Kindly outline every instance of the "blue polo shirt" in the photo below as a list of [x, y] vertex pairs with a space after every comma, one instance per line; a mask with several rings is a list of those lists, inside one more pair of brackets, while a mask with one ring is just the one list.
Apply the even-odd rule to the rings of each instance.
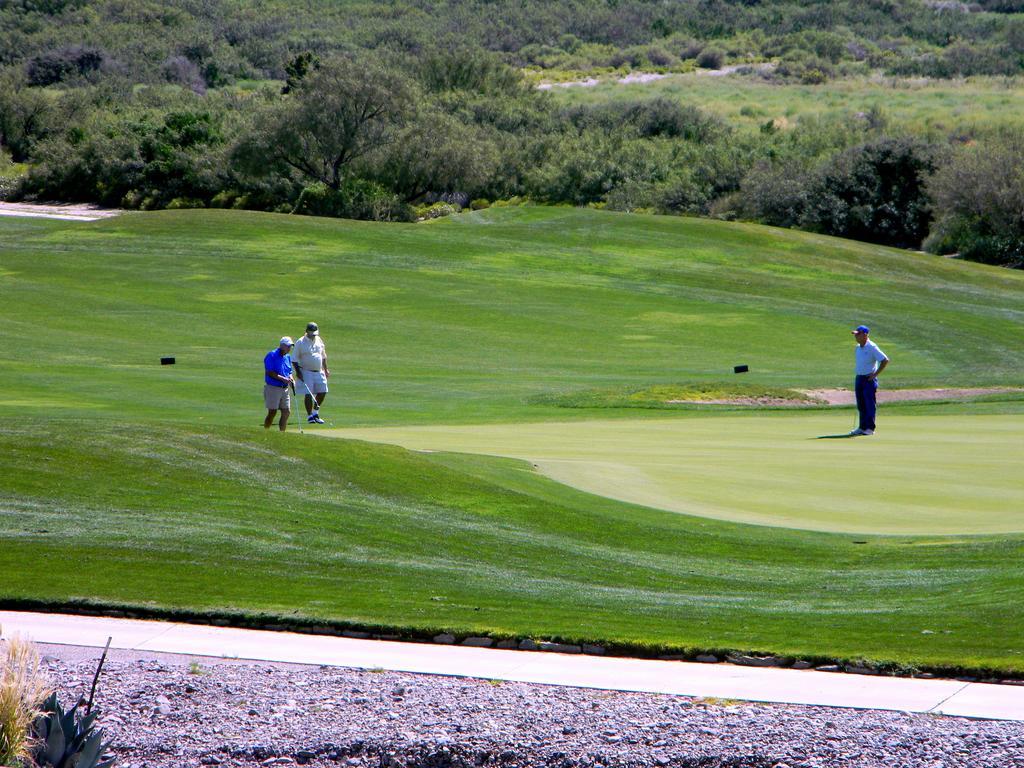
[[291, 377], [293, 370], [290, 354], [282, 353], [279, 347], [268, 353], [264, 358], [265, 374], [265, 382], [272, 386], [283, 388], [288, 386], [274, 378], [270, 375], [274, 373], [282, 376]]

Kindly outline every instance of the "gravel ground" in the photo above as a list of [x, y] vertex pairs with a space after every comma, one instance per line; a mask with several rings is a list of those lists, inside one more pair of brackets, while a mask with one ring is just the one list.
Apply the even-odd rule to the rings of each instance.
[[[396, 768], [466, 766], [545, 766], [556, 768], [671, 766], [678, 768], [819, 768], [826, 765], [847, 768], [1024, 768], [1024, 723], [972, 720], [923, 715], [815, 707], [756, 704], [408, 674], [288, 665], [270, 665], [121, 653], [108, 658], [95, 701], [121, 768], [187, 768], [206, 765], [245, 766], [295, 765]], [[88, 691], [98, 653], [60, 652], [44, 647], [45, 665], [60, 685], [62, 700], [73, 700]]]

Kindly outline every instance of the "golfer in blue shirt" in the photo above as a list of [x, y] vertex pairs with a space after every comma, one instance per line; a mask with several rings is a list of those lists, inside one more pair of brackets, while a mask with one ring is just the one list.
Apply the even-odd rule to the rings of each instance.
[[877, 378], [889, 363], [889, 359], [874, 342], [869, 340], [870, 329], [863, 324], [851, 331], [856, 340], [855, 357], [856, 372], [855, 385], [856, 400], [859, 416], [859, 427], [849, 434], [857, 436], [873, 434], [875, 430], [876, 400], [878, 385]]
[[271, 351], [264, 357], [265, 378], [264, 393], [265, 405], [268, 411], [264, 424], [265, 429], [269, 429], [278, 410], [282, 411], [279, 426], [280, 431], [285, 431], [290, 412], [290, 388], [292, 384], [292, 362], [289, 354], [294, 343], [290, 337], [286, 336], [280, 339], [278, 348]]

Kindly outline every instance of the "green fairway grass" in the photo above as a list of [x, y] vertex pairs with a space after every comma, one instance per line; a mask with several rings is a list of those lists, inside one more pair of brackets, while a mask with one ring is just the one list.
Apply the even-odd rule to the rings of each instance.
[[72, 599], [125, 608], [158, 608], [225, 617], [259, 616], [271, 623], [332, 621], [362, 627], [589, 640], [651, 650], [738, 649], [816, 658], [864, 659], [938, 668], [984, 668], [1024, 673], [1020, 635], [1021, 537], [847, 536], [748, 526], [651, 510], [583, 493], [546, 479], [521, 462], [464, 455], [409, 453], [401, 448], [232, 427], [201, 429], [180, 425], [122, 425], [32, 418], [0, 429], [5, 471], [0, 558], [0, 594], [58, 605]]
[[[703, 220], [526, 206], [469, 213], [419, 225], [388, 225], [227, 211], [143, 212], [95, 223], [0, 219], [0, 375], [9, 385], [0, 402], [0, 601], [9, 604], [131, 606], [281, 622], [591, 640], [652, 649], [742, 649], [824, 658], [868, 658], [908, 665], [1021, 671], [1021, 528], [1013, 522], [1024, 400], [1013, 394], [975, 403], [884, 408], [878, 436], [858, 441], [813, 440], [851, 427], [853, 410], [770, 412], [699, 406], [676, 413], [586, 402], [595, 393], [723, 392], [849, 386], [852, 362], [850, 327], [864, 321], [892, 359], [885, 386], [1017, 386], [1024, 380], [1024, 274], [797, 232]], [[334, 429], [430, 427], [452, 436], [441, 453], [422, 454], [389, 445], [262, 431], [262, 358], [283, 334], [298, 336], [310, 319], [322, 328], [334, 373], [324, 414]], [[860, 516], [848, 505], [857, 469], [886, 480]], [[702, 482], [676, 473], [683, 455]], [[751, 366], [732, 391], [732, 366]], [[914, 531], [909, 536], [867, 535], [863, 531]]]
[[550, 478], [597, 495], [679, 512], [742, 522], [829, 531], [906, 534], [1012, 533], [1024, 528], [1024, 416], [882, 416], [882, 430], [871, 439], [832, 439], [846, 434], [849, 419], [833, 414], [765, 414], [760, 416], [695, 419], [589, 421], [585, 422], [333, 430], [332, 435], [397, 444], [408, 448], [496, 455], [528, 460]]

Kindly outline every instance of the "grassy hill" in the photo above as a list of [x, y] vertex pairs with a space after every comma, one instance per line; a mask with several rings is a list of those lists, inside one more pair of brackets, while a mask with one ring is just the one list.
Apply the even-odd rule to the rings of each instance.
[[[261, 357], [284, 334], [298, 335], [308, 320], [320, 322], [335, 373], [325, 413], [337, 427], [587, 421], [596, 411], [559, 407], [550, 395], [602, 388], [731, 381], [733, 363], [749, 363], [752, 386], [848, 385], [851, 324], [866, 321], [894, 361], [887, 385], [1018, 384], [1024, 367], [1018, 332], [1024, 311], [1024, 274], [782, 230], [694, 219], [632, 216], [565, 208], [494, 209], [410, 227], [218, 211], [135, 214], [94, 224], [0, 220], [0, 339], [3, 343], [0, 444], [0, 602], [60, 605], [71, 601], [284, 621], [591, 640], [651, 648], [716, 648], [1024, 672], [1020, 657], [1020, 534], [892, 536], [839, 534], [737, 524], [638, 506], [556, 484], [521, 461], [455, 453], [414, 453], [390, 446], [261, 430]], [[962, 419], [974, 451], [987, 451], [984, 413], [1001, 415], [1005, 430], [1019, 428], [1024, 402], [1013, 400], [902, 409], [903, 419]], [[720, 416], [706, 410], [674, 414], [675, 421], [712, 424]], [[644, 420], [645, 411], [603, 408], [602, 419]], [[162, 355], [176, 355], [177, 366], [159, 366]]]

